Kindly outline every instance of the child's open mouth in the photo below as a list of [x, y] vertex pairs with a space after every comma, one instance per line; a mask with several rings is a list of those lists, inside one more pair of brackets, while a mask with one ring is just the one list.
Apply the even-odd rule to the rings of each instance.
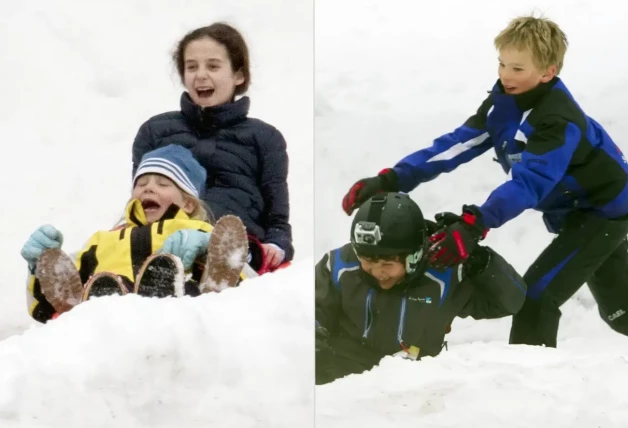
[[147, 214], [158, 211], [160, 209], [160, 205], [156, 202], [152, 200], [145, 200], [141, 203], [145, 213]]
[[210, 98], [213, 94], [214, 92], [214, 88], [197, 88], [196, 90], [197, 94], [200, 99], [206, 99]]

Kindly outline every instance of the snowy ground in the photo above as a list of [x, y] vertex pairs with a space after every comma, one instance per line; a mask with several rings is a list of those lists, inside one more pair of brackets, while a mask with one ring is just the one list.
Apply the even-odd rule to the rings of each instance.
[[179, 427], [280, 427], [313, 426], [313, 341], [311, 331], [311, 281], [302, 279], [311, 276], [311, 259], [298, 262], [291, 268], [243, 283], [240, 287], [195, 298], [165, 299], [146, 299], [133, 295], [102, 298], [81, 305], [47, 325], [4, 340], [0, 346], [0, 427], [94, 427], [166, 428]]
[[[313, 10], [311, 1], [302, 0], [268, 4], [252, 1], [189, 0], [181, 3], [163, 0], [107, 1], [39, 0], [27, 2], [2, 2], [0, 17], [0, 59], [3, 68], [0, 83], [0, 133], [5, 153], [0, 158], [0, 179], [4, 200], [0, 287], [0, 426], [41, 427], [238, 426], [242, 427], [311, 426], [313, 391], [312, 319], [313, 187]], [[175, 44], [188, 30], [223, 19], [240, 28], [249, 44], [252, 59], [251, 114], [280, 128], [287, 141], [291, 164], [289, 180], [297, 264], [290, 270], [258, 280], [229, 294], [185, 301], [149, 302], [131, 298], [91, 302], [46, 327], [37, 326], [27, 315], [25, 296], [25, 264], [18, 252], [32, 231], [43, 223], [52, 223], [65, 234], [64, 250], [75, 251], [98, 229], [108, 229], [116, 223], [130, 194], [131, 146], [139, 126], [152, 115], [177, 108], [182, 88], [169, 58]], [[267, 384], [281, 385], [268, 395]]]
[[[336, 2], [322, 0], [315, 2], [316, 59], [315, 258], [348, 241], [350, 220], [341, 210], [341, 197], [357, 179], [372, 175], [463, 123], [477, 108], [497, 78], [497, 55], [492, 44], [493, 38], [515, 16], [537, 10], [559, 22], [571, 42], [561, 76], [586, 112], [604, 125], [624, 151], [628, 152], [628, 126], [624, 112], [628, 111], [628, 99], [623, 89], [628, 83], [628, 61], [612, 52], [622, 52], [628, 38], [623, 21], [628, 8], [620, 1], [557, 1], [445, 0], [436, 3], [374, 0]], [[457, 320], [449, 337], [449, 351], [430, 361], [413, 365], [406, 361], [388, 359], [370, 373], [316, 388], [317, 426], [328, 428], [356, 425], [386, 427], [411, 422], [430, 427], [476, 426], [485, 428], [510, 426], [595, 427], [625, 427], [626, 410], [622, 407], [628, 355], [628, 340], [610, 331], [597, 314], [597, 308], [586, 286], [564, 307], [557, 351], [506, 346], [511, 319], [488, 321]], [[411, 192], [428, 217], [443, 210], [458, 211], [463, 203], [481, 203], [505, 177], [490, 153]], [[528, 212], [488, 235], [487, 242], [523, 272], [552, 238], [544, 229], [539, 213]]]

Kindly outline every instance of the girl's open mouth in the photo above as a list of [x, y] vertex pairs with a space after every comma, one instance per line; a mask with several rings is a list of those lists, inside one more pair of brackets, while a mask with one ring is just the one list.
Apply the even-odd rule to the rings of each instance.
[[152, 200], [146, 200], [142, 202], [142, 206], [145, 212], [150, 212], [155, 211], [160, 209], [160, 205], [156, 202]]
[[210, 98], [213, 94], [215, 90], [212, 88], [207, 88], [205, 89], [196, 89], [197, 94], [199, 98], [204, 99]]

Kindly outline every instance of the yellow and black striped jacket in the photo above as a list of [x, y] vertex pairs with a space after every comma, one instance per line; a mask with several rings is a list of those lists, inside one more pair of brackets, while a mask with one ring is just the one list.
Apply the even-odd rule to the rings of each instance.
[[[126, 223], [122, 228], [106, 231], [98, 231], [91, 237], [85, 246], [76, 256], [75, 264], [84, 285], [91, 276], [100, 272], [111, 272], [120, 276], [129, 289], [133, 288], [135, 277], [146, 258], [158, 251], [170, 235], [182, 229], [191, 229], [211, 232], [213, 228], [208, 222], [192, 219], [182, 210], [173, 204], [158, 222], [148, 223], [143, 209], [139, 200], [131, 200], [127, 206], [125, 213]], [[28, 282], [27, 300], [29, 314], [36, 320], [44, 323], [53, 317], [55, 311], [42, 293], [39, 282], [34, 275], [30, 275]], [[200, 272], [193, 272], [193, 278], [199, 279]]]

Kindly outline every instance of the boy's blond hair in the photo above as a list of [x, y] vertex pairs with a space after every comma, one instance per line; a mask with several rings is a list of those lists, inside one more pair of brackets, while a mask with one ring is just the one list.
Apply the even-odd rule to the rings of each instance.
[[544, 70], [554, 64], [557, 68], [556, 74], [559, 74], [563, 66], [564, 57], [568, 46], [568, 41], [565, 34], [556, 23], [546, 18], [536, 18], [532, 16], [521, 16], [512, 20], [507, 27], [498, 34], [494, 41], [495, 48], [499, 51], [504, 48], [514, 48], [518, 50], [527, 50], [531, 53], [534, 63], [539, 69]]

